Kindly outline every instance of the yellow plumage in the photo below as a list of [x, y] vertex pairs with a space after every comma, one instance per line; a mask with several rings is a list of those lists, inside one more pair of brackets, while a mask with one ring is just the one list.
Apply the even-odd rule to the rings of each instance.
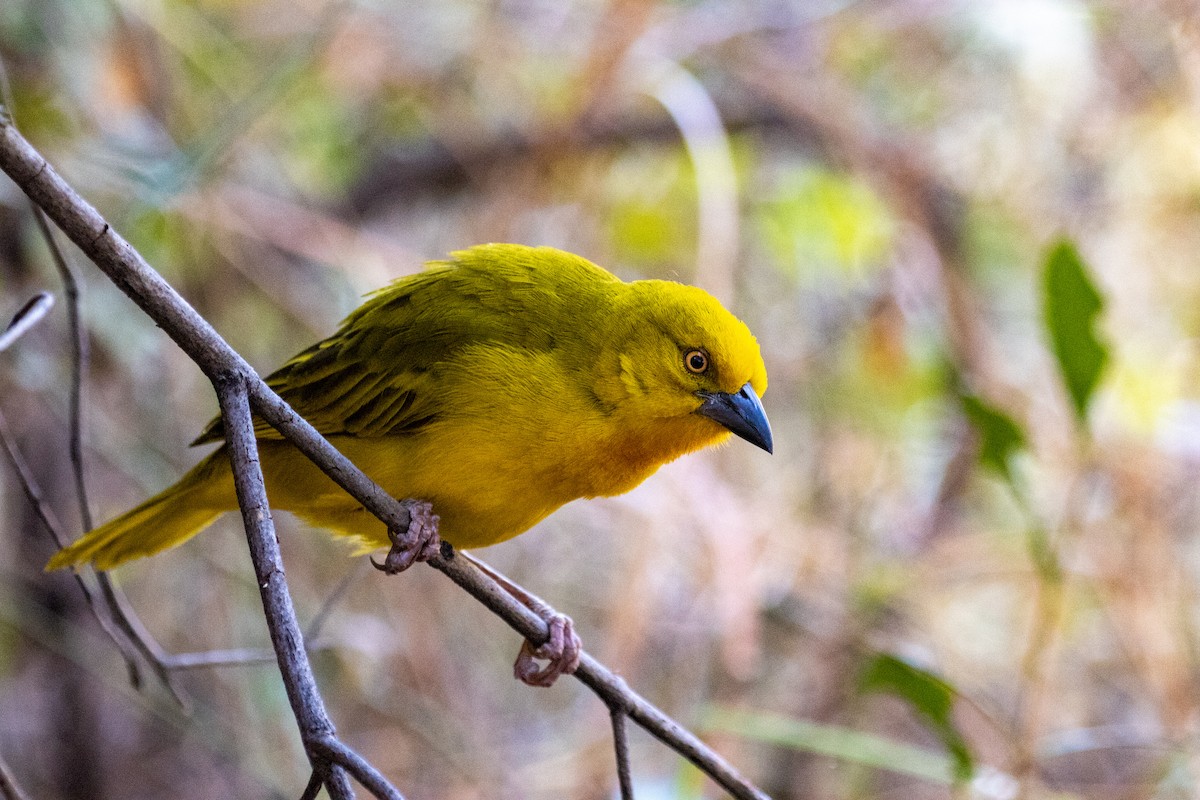
[[[394, 497], [428, 500], [441, 519], [440, 536], [460, 548], [480, 547], [512, 538], [572, 499], [619, 494], [634, 487], [667, 461], [727, 437], [730, 430], [769, 450], [770, 432], [757, 399], [766, 389], [766, 372], [750, 330], [701, 289], [663, 281], [624, 282], [585, 259], [554, 249], [497, 244], [473, 247], [374, 293], [331, 336], [302, 352], [269, 377], [267, 382], [341, 451]], [[48, 570], [91, 561], [100, 570], [180, 544], [236, 506], [229, 463], [222, 446], [161, 494], [93, 531], [52, 557]], [[369, 547], [389, 545], [386, 529], [270, 427], [258, 421], [256, 430], [270, 503], [337, 534], [356, 537]], [[196, 443], [222, 441], [222, 425], [216, 419]]]

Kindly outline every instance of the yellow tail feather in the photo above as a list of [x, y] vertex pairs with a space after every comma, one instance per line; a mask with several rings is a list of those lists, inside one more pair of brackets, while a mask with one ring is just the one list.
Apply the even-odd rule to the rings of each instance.
[[234, 506], [219, 502], [223, 494], [232, 495], [232, 486], [228, 486], [228, 462], [223, 448], [202, 461], [175, 484], [138, 506], [88, 533], [53, 556], [45, 567], [47, 571], [90, 563], [98, 570], [109, 570], [127, 561], [150, 555], [181, 544], [207, 527], [222, 513]]

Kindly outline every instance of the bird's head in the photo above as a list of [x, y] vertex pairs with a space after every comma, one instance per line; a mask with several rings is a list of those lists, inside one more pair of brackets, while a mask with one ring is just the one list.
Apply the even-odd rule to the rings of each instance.
[[612, 402], [645, 423], [645, 435], [653, 437], [661, 426], [654, 423], [670, 420], [672, 433], [681, 437], [679, 448], [681, 453], [725, 438], [730, 432], [771, 453], [773, 446], [771, 429], [760, 399], [767, 386], [766, 370], [758, 344], [747, 327], [704, 290], [676, 283], [650, 280], [627, 284], [626, 302], [616, 305], [613, 323], [620, 331], [612, 351], [606, 354], [607, 368], [595, 391], [600, 399]]

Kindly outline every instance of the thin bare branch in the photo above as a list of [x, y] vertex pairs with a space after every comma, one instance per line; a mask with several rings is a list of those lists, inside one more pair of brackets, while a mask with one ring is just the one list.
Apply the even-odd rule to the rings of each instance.
[[[82, 383], [87, 361], [87, 341], [80, 322], [80, 308], [78, 284], [64, 254], [58, 245], [40, 207], [30, 197], [30, 204], [40, 232], [50, 252], [63, 285], [67, 301], [68, 320], [72, 344], [72, 373], [69, 408], [70, 454], [83, 527], [85, 531], [90, 531], [93, 526], [85, 485], [82, 454]], [[8, 82], [7, 70], [0, 61], [0, 97], [7, 112], [8, 121], [15, 126], [15, 120], [11, 112], [11, 88]]]
[[[173, 671], [182, 671], [234, 666], [240, 666], [275, 663], [277, 656], [273, 650], [257, 648], [236, 648], [234, 649], [216, 649], [185, 653], [171, 654], [163, 654], [161, 660], [166, 668]], [[306, 632], [306, 650], [309, 654], [328, 648], [319, 642], [314, 643], [310, 634]]]
[[[87, 494], [82, 452], [82, 390], [88, 355], [86, 335], [81, 324], [80, 297], [77, 280], [56, 240], [41, 208], [30, 197], [30, 203], [35, 220], [59, 273], [67, 300], [68, 321], [72, 345], [72, 359], [68, 420], [70, 460], [83, 531], [90, 531], [94, 526]], [[105, 573], [96, 573], [96, 579], [112, 620], [135, 650], [143, 656], [177, 703], [185, 709], [191, 706], [187, 696], [174, 682], [164, 661], [164, 652], [142, 624], [123, 594]], [[5, 335], [0, 337], [0, 351], [12, 342], [6, 338], [11, 332], [14, 339], [24, 331], [14, 331], [19, 322], [31, 325], [43, 316], [53, 303], [53, 297], [44, 293], [30, 301], [14, 319]], [[120, 647], [131, 682], [136, 689], [142, 686], [140, 665], [126, 647]], [[5, 82], [0, 88], [0, 95], [7, 109], [11, 101], [8, 86]], [[0, 77], [7, 77], [0, 62]]]
[[[123, 592], [115, 586], [107, 574], [103, 572], [95, 572], [96, 578], [112, 620], [128, 640], [147, 662], [154, 673], [180, 707], [186, 710], [191, 709], [191, 701], [187, 693], [178, 686], [171, 674], [173, 657], [165, 651], [141, 621]], [[132, 670], [136, 667], [132, 663], [128, 666]], [[135, 681], [135, 688], [140, 685]]]
[[[599, 696], [610, 709], [617, 708], [655, 737], [698, 767], [738, 800], [766, 800], [767, 795], [747, 780], [730, 764], [693, 734], [633, 690], [618, 676], [585, 652], [581, 654], [580, 665], [574, 676]], [[548, 632], [545, 622], [532, 611], [518, 601], [499, 584], [466, 559], [455, 555], [449, 558], [438, 556], [428, 562], [481, 602], [521, 635], [536, 644], [546, 641]]]
[[248, 648], [241, 649], [209, 650], [191, 653], [167, 654], [163, 660], [166, 667], [172, 670], [179, 671], [229, 666], [274, 663], [277, 655], [271, 650]]
[[93, 527], [93, 521], [87, 496], [82, 453], [82, 395], [83, 375], [86, 369], [88, 355], [86, 336], [80, 321], [80, 296], [77, 281], [54, 237], [41, 209], [30, 200], [34, 216], [42, 236], [48, 247], [63, 285], [66, 301], [71, 344], [72, 365], [69, 398], [69, 449], [76, 492], [84, 531], [90, 531]]
[[28, 301], [15, 315], [0, 337], [0, 351], [4, 351], [45, 317], [54, 304], [54, 296], [46, 292], [40, 292]]
[[[156, 675], [169, 690], [178, 704], [186, 710], [190, 707], [190, 701], [185, 692], [178, 688], [171, 673], [179, 671], [220, 667], [274, 663], [277, 658], [272, 650], [250, 648], [228, 649], [218, 649], [186, 653], [169, 653], [162, 648], [130, 606], [125, 594], [113, 586], [106, 573], [95, 573], [102, 589], [106, 586], [114, 588], [112, 597], [105, 596], [116, 623], [148, 662]], [[305, 636], [310, 641], [316, 637], [310, 633]], [[309, 650], [321, 648], [310, 646]]]
[[[354, 790], [347, 772], [339, 766], [334, 766], [329, 768], [325, 778], [325, 787], [333, 800], [341, 800], [346, 799], [351, 800], [355, 797]], [[380, 795], [373, 792], [377, 797], [386, 798], [387, 794]], [[385, 782], [386, 787], [395, 790]]]

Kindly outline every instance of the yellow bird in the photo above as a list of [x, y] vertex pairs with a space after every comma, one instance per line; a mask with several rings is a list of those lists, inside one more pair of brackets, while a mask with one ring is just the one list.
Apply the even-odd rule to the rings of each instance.
[[[619, 494], [632, 489], [667, 461], [735, 434], [770, 452], [773, 438], [760, 399], [768, 383], [759, 347], [747, 327], [702, 289], [659, 280], [624, 282], [584, 258], [551, 248], [492, 243], [463, 250], [373, 294], [330, 337], [304, 350], [267, 378], [268, 384], [391, 496], [429, 501], [441, 538], [459, 548], [483, 547], [515, 537], [570, 500]], [[171, 487], [64, 548], [49, 561], [48, 570], [89, 563], [102, 570], [176, 546], [204, 529], [220, 514], [237, 509], [230, 464], [222, 446]], [[272, 428], [256, 420], [258, 447], [271, 505], [371, 548], [389, 545], [388, 530]], [[218, 418], [193, 443], [221, 442], [224, 433]]]

